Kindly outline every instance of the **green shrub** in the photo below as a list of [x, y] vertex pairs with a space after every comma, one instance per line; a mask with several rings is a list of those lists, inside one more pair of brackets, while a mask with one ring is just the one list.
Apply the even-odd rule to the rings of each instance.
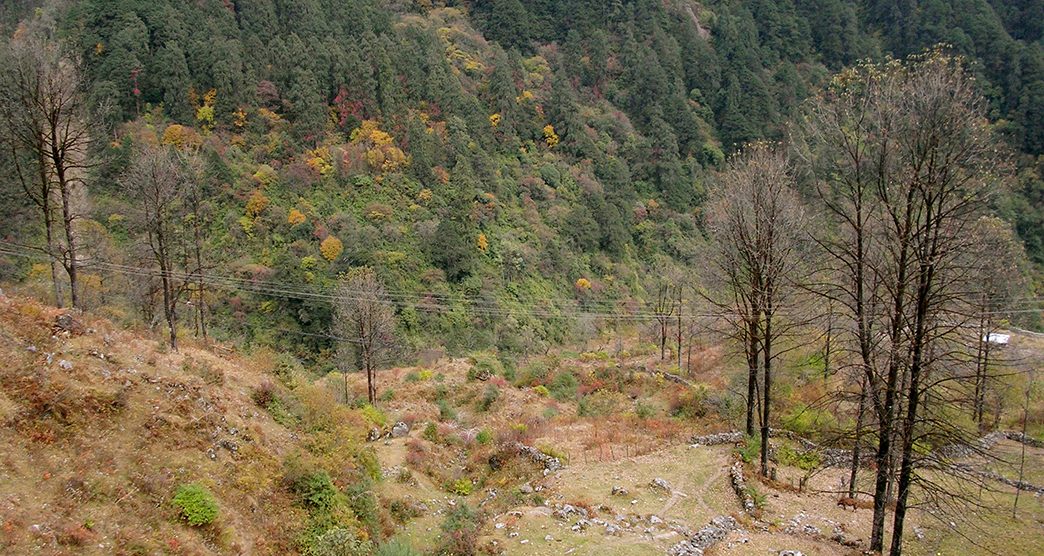
[[416, 371], [410, 371], [405, 377], [404, 379], [406, 382], [415, 383], [421, 381], [420, 373]]
[[552, 446], [548, 445], [541, 445], [537, 447], [540, 452], [548, 456], [559, 459], [563, 464], [567, 464], [569, 460], [568, 455], [564, 452]]
[[380, 526], [380, 517], [377, 499], [371, 491], [369, 482], [364, 480], [350, 485], [344, 490], [350, 508], [356, 517], [366, 528], [370, 538], [380, 538], [381, 533]]
[[293, 389], [297, 384], [298, 375], [304, 375], [304, 368], [297, 358], [288, 353], [280, 353], [275, 360], [275, 364], [272, 370], [273, 374], [286, 386]]
[[439, 554], [462, 555], [471, 555], [476, 553], [476, 547], [478, 539], [479, 519], [475, 512], [466, 504], [460, 503], [455, 506], [447, 515], [441, 526], [442, 533], [439, 545], [435, 553]]
[[759, 458], [760, 452], [760, 438], [748, 436], [746, 437], [742, 446], [738, 447], [736, 451], [737, 453], [744, 463], [751, 463]]
[[373, 553], [374, 547], [370, 541], [361, 539], [353, 530], [343, 527], [332, 527], [316, 537], [305, 551], [308, 556], [367, 556]]
[[820, 432], [837, 428], [838, 424], [836, 416], [832, 413], [811, 407], [805, 404], [799, 404], [783, 415], [782, 421], [783, 427], [796, 433], [802, 435], [807, 435], [813, 432]]
[[366, 474], [369, 478], [375, 481], [379, 481], [383, 478], [380, 463], [373, 449], [369, 448], [363, 448], [356, 455], [356, 460], [360, 467]]
[[482, 429], [476, 436], [476, 441], [481, 445], [485, 445], [489, 444], [492, 440], [493, 436], [489, 429]]
[[179, 517], [183, 518], [192, 526], [210, 525], [217, 517], [219, 512], [218, 503], [208, 489], [198, 483], [188, 483], [178, 486], [172, 501], [173, 505], [179, 510]]
[[465, 477], [457, 480], [452, 483], [449, 488], [450, 492], [459, 496], [466, 496], [472, 493], [474, 485], [470, 478]]
[[640, 400], [635, 401], [635, 412], [636, 416], [640, 419], [647, 419], [651, 417], [655, 414], [655, 408], [651, 405], [647, 403]]
[[516, 386], [523, 387], [532, 386], [544, 382], [549, 374], [549, 366], [538, 361], [534, 361], [528, 363], [517, 372], [516, 378], [513, 382]]
[[436, 424], [430, 421], [422, 432], [422, 438], [431, 442], [436, 443], [439, 441], [438, 428]]
[[707, 414], [707, 388], [701, 385], [696, 389], [688, 389], [679, 395], [671, 401], [670, 410], [672, 416], [687, 419], [695, 419], [703, 417]]
[[763, 494], [758, 491], [752, 486], [747, 486], [745, 490], [746, 494], [752, 499], [754, 503], [756, 508], [760, 509], [764, 509], [767, 499], [767, 495]]
[[379, 397], [379, 401], [385, 402], [392, 401], [395, 397], [395, 392], [393, 388], [388, 388], [383, 391]]
[[467, 380], [474, 380], [480, 378], [498, 375], [502, 375], [504, 371], [503, 365], [495, 354], [488, 352], [479, 352], [471, 355], [470, 360], [472, 367], [467, 371]]
[[811, 450], [803, 452], [797, 450], [787, 444], [782, 444], [776, 451], [776, 457], [780, 464], [796, 467], [805, 471], [810, 471], [818, 467], [820, 463], [820, 457], [818, 453]]
[[543, 385], [538, 385], [533, 389], [539, 396], [545, 397], [550, 395], [548, 388]]
[[437, 403], [439, 410], [440, 416], [440, 420], [445, 421], [451, 421], [456, 419], [457, 415], [456, 410], [450, 406], [448, 402], [444, 399], [440, 399]]
[[321, 512], [328, 512], [336, 503], [338, 492], [329, 475], [325, 470], [318, 470], [293, 479], [291, 486], [292, 490], [299, 496], [304, 504], [311, 509]]
[[479, 401], [478, 405], [479, 411], [488, 411], [497, 400], [500, 393], [497, 387], [490, 383], [486, 388], [482, 397]]
[[391, 500], [388, 506], [389, 515], [399, 524], [405, 524], [423, 514], [415, 505], [406, 500], [401, 499]]
[[578, 382], [574, 374], [570, 371], [564, 371], [557, 374], [552, 381], [548, 388], [552, 397], [559, 401], [564, 401], [575, 398], [578, 386]]
[[360, 410], [364, 418], [371, 424], [380, 427], [384, 427], [387, 423], [387, 418], [385, 414], [377, 408], [366, 403]]

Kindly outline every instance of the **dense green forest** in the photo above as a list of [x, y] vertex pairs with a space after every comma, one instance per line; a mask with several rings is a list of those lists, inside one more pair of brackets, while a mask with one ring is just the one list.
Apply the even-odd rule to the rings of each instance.
[[[133, 223], [134, 203], [122, 179], [141, 144], [168, 143], [200, 160], [195, 244], [203, 252], [191, 270], [187, 247], [179, 268], [219, 276], [226, 282], [199, 294], [215, 336], [253, 339], [309, 355], [328, 352], [331, 310], [323, 295], [349, 267], [373, 266], [393, 298], [402, 334], [417, 347], [439, 343], [454, 352], [494, 347], [509, 353], [530, 352], [590, 333], [583, 311], [599, 314], [639, 312], [671, 269], [699, 267], [704, 256], [703, 204], [707, 185], [730, 153], [749, 141], [785, 139], [790, 118], [835, 72], [859, 60], [908, 55], [941, 42], [966, 59], [989, 101], [992, 118], [1019, 160], [1018, 181], [995, 198], [995, 210], [1014, 225], [1037, 269], [1044, 263], [1044, 79], [1043, 6], [1040, 1], [770, 0], [692, 2], [685, 0], [478, 0], [471, 2], [343, 0], [83, 0], [36, 9], [37, 24], [48, 28], [82, 67], [92, 139], [82, 226], [89, 258], [134, 269], [150, 266]], [[115, 291], [132, 291], [139, 301], [127, 310], [127, 319], [158, 314], [157, 289], [131, 275], [87, 267], [86, 302], [101, 305]], [[7, 239], [43, 236], [12, 176], [5, 177], [4, 205], [18, 209], [0, 225]], [[0, 268], [5, 276], [40, 278], [47, 269], [10, 256]], [[22, 1], [0, 13], [9, 29], [36, 6]], [[258, 290], [257, 284], [277, 284], [308, 296]]]

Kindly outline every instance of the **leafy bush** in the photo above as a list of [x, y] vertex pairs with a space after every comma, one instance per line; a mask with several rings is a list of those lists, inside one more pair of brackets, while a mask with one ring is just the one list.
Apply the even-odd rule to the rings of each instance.
[[451, 421], [456, 419], [457, 415], [456, 410], [450, 406], [448, 402], [444, 399], [440, 399], [437, 404], [439, 409], [440, 420], [445, 421]]
[[532, 386], [539, 384], [545, 381], [550, 372], [548, 366], [538, 361], [527, 363], [518, 372], [514, 384], [519, 387]]
[[783, 427], [798, 434], [805, 435], [814, 432], [819, 432], [827, 430], [836, 429], [838, 425], [837, 417], [832, 413], [826, 411], [811, 407], [805, 404], [799, 404], [790, 411], [783, 415], [782, 421]]
[[821, 461], [819, 454], [813, 450], [802, 452], [797, 450], [787, 444], [784, 444], [776, 450], [776, 459], [782, 464], [800, 468], [805, 471], [810, 471], [818, 467]]
[[703, 385], [696, 389], [687, 389], [671, 399], [670, 410], [672, 416], [687, 419], [694, 419], [702, 417], [706, 415], [708, 410], [707, 405], [707, 389]]
[[537, 447], [540, 452], [550, 457], [556, 458], [560, 460], [563, 464], [567, 464], [569, 460], [568, 455], [564, 452], [552, 446], [548, 445], [541, 445]]
[[758, 491], [752, 486], [747, 486], [745, 490], [746, 494], [752, 499], [754, 503], [756, 508], [760, 509], [764, 509], [767, 499], [767, 495], [763, 494]]
[[471, 355], [470, 360], [472, 367], [467, 371], [467, 380], [474, 380], [478, 378], [503, 375], [504, 368], [496, 354], [488, 352], [479, 352]]
[[366, 403], [360, 410], [364, 418], [371, 424], [380, 427], [384, 427], [387, 423], [387, 416], [377, 408]]
[[438, 554], [459, 555], [472, 555], [476, 553], [479, 524], [479, 519], [476, 513], [466, 504], [461, 503], [456, 505], [447, 515], [441, 526], [442, 534], [438, 549], [434, 552]]
[[405, 524], [423, 514], [418, 507], [407, 500], [399, 499], [391, 501], [388, 505], [388, 511], [392, 518], [399, 524]]
[[760, 438], [748, 436], [746, 437], [742, 446], [738, 447], [736, 451], [737, 453], [744, 463], [751, 463], [759, 458], [760, 452]]
[[465, 477], [457, 480], [452, 483], [449, 488], [450, 492], [459, 496], [466, 496], [472, 493], [474, 485], [470, 478]]
[[373, 553], [374, 547], [370, 541], [361, 539], [353, 530], [343, 527], [332, 527], [316, 537], [309, 547], [304, 552], [309, 556], [367, 556]]
[[493, 436], [489, 429], [481, 429], [476, 436], [476, 441], [481, 445], [485, 445], [489, 444], [492, 440]]
[[438, 429], [437, 425], [433, 422], [429, 422], [426, 426], [422, 433], [422, 438], [430, 442], [437, 443], [439, 440]]
[[486, 388], [482, 397], [479, 401], [478, 406], [480, 411], [488, 411], [497, 400], [500, 393], [497, 387], [490, 383]]
[[574, 374], [570, 371], [564, 371], [557, 374], [552, 381], [548, 388], [552, 397], [559, 401], [564, 401], [575, 398], [578, 386], [578, 382]]
[[379, 538], [381, 533], [379, 509], [376, 498], [370, 489], [368, 481], [363, 481], [349, 485], [345, 490], [345, 493], [349, 506], [356, 517], [366, 528], [371, 538]]
[[275, 364], [272, 370], [273, 374], [278, 378], [281, 383], [290, 388], [294, 388], [297, 383], [298, 376], [304, 374], [304, 369], [300, 362], [292, 355], [288, 353], [280, 353], [275, 360]]
[[419, 372], [415, 371], [411, 371], [407, 373], [404, 379], [406, 382], [413, 383], [420, 382], [421, 380]]
[[548, 388], [543, 385], [538, 385], [533, 389], [539, 396], [545, 397], [550, 395]]
[[375, 481], [380, 481], [382, 478], [382, 472], [379, 460], [374, 452], [371, 448], [365, 448], [360, 450], [356, 455], [356, 460], [360, 467], [366, 474], [369, 478]]
[[179, 510], [180, 517], [186, 520], [191, 526], [198, 526], [209, 525], [217, 518], [219, 511], [218, 505], [215, 499], [208, 489], [197, 483], [189, 483], [178, 486], [172, 501], [173, 505]]
[[655, 408], [651, 405], [647, 403], [640, 400], [635, 401], [635, 412], [636, 416], [640, 419], [647, 419], [651, 417], [655, 414]]
[[325, 470], [318, 470], [292, 479], [291, 489], [299, 496], [304, 504], [310, 508], [322, 512], [329, 511], [336, 503], [338, 492], [329, 475]]

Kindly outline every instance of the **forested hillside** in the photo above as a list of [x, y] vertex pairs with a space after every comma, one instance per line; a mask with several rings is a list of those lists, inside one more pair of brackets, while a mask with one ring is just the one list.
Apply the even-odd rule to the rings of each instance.
[[[705, 190], [728, 155], [750, 140], [782, 140], [797, 109], [836, 72], [860, 59], [907, 55], [943, 41], [966, 58], [989, 102], [991, 116], [1018, 156], [1018, 181], [995, 199], [996, 210], [1013, 224], [1037, 265], [1044, 264], [1044, 189], [1040, 164], [1044, 141], [1044, 60], [1039, 2], [719, 1], [484, 0], [476, 2], [285, 0], [133, 1], [84, 0], [43, 6], [13, 34], [38, 34], [59, 44], [79, 66], [85, 89], [81, 124], [91, 133], [72, 217], [80, 234], [84, 304], [98, 306], [129, 292], [121, 315], [157, 324], [168, 307], [161, 293], [177, 293], [169, 308], [187, 326], [209, 325], [212, 335], [277, 345], [332, 366], [330, 288], [351, 267], [372, 266], [393, 299], [400, 332], [415, 349], [433, 342], [457, 352], [494, 346], [507, 353], [531, 352], [592, 333], [591, 319], [647, 311], [663, 276], [702, 264]], [[169, 263], [182, 279], [168, 288], [140, 269], [156, 267], [133, 177], [138, 150], [154, 144], [173, 145], [190, 172], [193, 191], [180, 191], [171, 212]], [[25, 246], [45, 245], [44, 230], [18, 185], [17, 165], [6, 159], [4, 237]], [[6, 277], [48, 280], [48, 265], [9, 255], [0, 269]], [[31, 3], [17, 3], [4, 17], [11, 20], [30, 13]]]

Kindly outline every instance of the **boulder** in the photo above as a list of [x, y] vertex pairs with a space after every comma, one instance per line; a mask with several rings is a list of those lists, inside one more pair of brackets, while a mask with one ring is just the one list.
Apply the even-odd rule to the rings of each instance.
[[391, 438], [399, 438], [404, 437], [408, 434], [410, 429], [408, 424], [399, 420], [392, 428], [391, 431]]

